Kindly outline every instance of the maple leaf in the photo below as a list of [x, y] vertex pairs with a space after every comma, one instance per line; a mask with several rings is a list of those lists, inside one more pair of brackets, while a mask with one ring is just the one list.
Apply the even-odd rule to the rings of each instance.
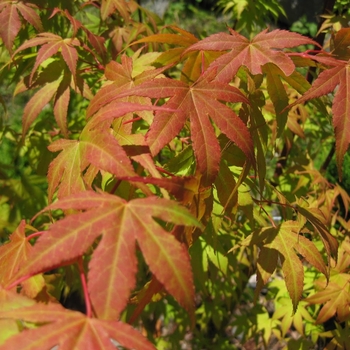
[[13, 309], [0, 311], [0, 319], [15, 320], [30, 322], [34, 324], [42, 324], [37, 328], [31, 329], [27, 329], [11, 337], [2, 345], [0, 345], [0, 349], [21, 349], [25, 350], [44, 349], [51, 349], [57, 346], [61, 349], [74, 349], [78, 350], [93, 349], [110, 349], [112, 350], [116, 348], [115, 343], [128, 348], [152, 350], [156, 348], [143, 336], [129, 325], [118, 321], [106, 321], [88, 317], [78, 312], [72, 311], [65, 309], [59, 304], [35, 304], [35, 305]]
[[156, 79], [141, 84], [134, 88], [119, 94], [119, 97], [134, 95], [155, 98], [172, 97], [162, 107], [174, 110], [174, 112], [162, 111], [156, 112], [154, 120], [146, 136], [146, 140], [150, 148], [152, 155], [156, 154], [179, 133], [189, 117], [191, 124], [191, 137], [199, 171], [203, 174], [204, 182], [210, 184], [218, 172], [221, 153], [219, 144], [212, 125], [210, 121], [209, 116], [224, 134], [233, 141], [241, 148], [251, 163], [255, 164], [253, 142], [247, 127], [237, 115], [229, 107], [218, 101], [237, 102], [249, 103], [242, 93], [235, 87], [212, 80], [215, 75], [215, 70], [211, 70], [211, 74], [202, 75], [197, 81], [190, 85], [183, 82], [165, 78]]
[[[29, 243], [25, 234], [26, 224], [23, 219], [17, 228], [10, 236], [8, 242], [0, 246], [0, 285], [7, 286], [12, 277], [15, 275], [26, 262], [33, 246]], [[45, 283], [42, 275], [36, 275], [21, 283], [21, 293], [34, 299], [45, 286]]]
[[[45, 105], [55, 96], [54, 101], [54, 112], [55, 118], [63, 134], [67, 137], [68, 133], [66, 122], [70, 93], [71, 77], [73, 78], [75, 85], [79, 85], [79, 81], [76, 75], [76, 70], [78, 55], [75, 46], [80, 46], [79, 40], [75, 38], [70, 38], [64, 39], [57, 35], [50, 33], [41, 33], [36, 37], [27, 41], [16, 50], [13, 55], [14, 56], [19, 52], [31, 47], [42, 45], [42, 47], [38, 50], [35, 63], [29, 76], [28, 85], [32, 87], [40, 84], [41, 80], [43, 86], [30, 100], [25, 107], [23, 117], [23, 135], [25, 135], [31, 125]], [[39, 74], [35, 84], [33, 84], [33, 78], [39, 66], [45, 61], [58, 52], [61, 54], [65, 63], [68, 68], [69, 74], [64, 66], [62, 69], [62, 74], [55, 79], [50, 78], [47, 71], [42, 74]]]
[[281, 319], [281, 326], [282, 334], [283, 338], [290, 329], [293, 323], [294, 328], [300, 333], [298, 334], [304, 335], [304, 328], [305, 320], [311, 322], [315, 321], [308, 312], [306, 308], [307, 304], [304, 300], [299, 303], [297, 311], [293, 314], [292, 306], [287, 298], [283, 298], [278, 301], [278, 306], [275, 311], [273, 315], [273, 319]]
[[336, 314], [340, 322], [344, 321], [349, 319], [350, 315], [350, 278], [348, 274], [339, 274], [336, 281], [331, 280], [324, 290], [319, 291], [305, 299], [305, 301], [311, 304], [324, 304], [316, 320], [316, 324], [322, 324], [328, 320]]
[[35, 82], [29, 87], [29, 76], [23, 77], [15, 88], [14, 96], [30, 89], [41, 88], [32, 97], [24, 108], [23, 121], [22, 120], [24, 136], [43, 108], [53, 99], [53, 110], [56, 121], [64, 136], [68, 138], [67, 118], [68, 106], [70, 99], [70, 89], [72, 89], [77, 93], [89, 100], [93, 97], [92, 93], [86, 82], [78, 75], [75, 81], [65, 64], [62, 60], [54, 60], [44, 67], [36, 76]]
[[332, 120], [335, 133], [336, 145], [336, 156], [339, 178], [342, 179], [342, 164], [345, 154], [349, 148], [350, 138], [350, 86], [348, 82], [350, 77], [350, 62], [340, 61], [338, 66], [322, 71], [313, 83], [311, 88], [301, 97], [288, 107], [290, 108], [297, 104], [299, 104], [311, 99], [325, 95], [335, 90], [338, 85], [339, 87], [335, 93], [334, 99], [332, 104], [333, 122]]
[[46, 269], [81, 256], [102, 233], [102, 238], [93, 254], [89, 265], [88, 286], [93, 308], [99, 318], [107, 320], [115, 320], [126, 305], [130, 292], [135, 286], [135, 276], [137, 265], [135, 250], [137, 242], [151, 271], [164, 286], [167, 291], [193, 316], [194, 307], [193, 300], [194, 296], [193, 281], [188, 253], [186, 249], [172, 234], [165, 231], [153, 218], [158, 218], [164, 221], [182, 225], [200, 226], [199, 222], [186, 209], [175, 202], [169, 200], [153, 197], [135, 199], [128, 202], [118, 197], [104, 193], [97, 193], [90, 191], [86, 191], [65, 198], [49, 206], [45, 210], [61, 209], [65, 210], [69, 209], [86, 210], [85, 212], [68, 216], [52, 225], [48, 231], [39, 237], [26, 264], [13, 280], [22, 276], [31, 275]]
[[9, 52], [13, 51], [12, 50], [13, 42], [17, 35], [21, 27], [21, 21], [18, 13], [20, 13], [26, 21], [33, 25], [39, 32], [43, 30], [42, 23], [40, 18], [35, 9], [37, 9], [37, 5], [26, 1], [1, 1], [0, 4], [0, 36]]
[[338, 251], [338, 258], [331, 274], [329, 283], [322, 278], [319, 278], [315, 283], [319, 291], [305, 299], [309, 304], [324, 304], [317, 318], [316, 323], [321, 324], [336, 315], [340, 322], [347, 320], [350, 316], [350, 278], [348, 273], [350, 260], [350, 247], [349, 240], [347, 237], [342, 243]]
[[102, 0], [100, 12], [101, 12], [101, 18], [104, 20], [115, 11], [115, 10], [119, 12], [120, 14], [124, 19], [124, 20], [128, 20], [130, 16], [131, 13], [135, 11], [137, 7], [137, 3], [135, 1], [131, 0]]
[[296, 47], [296, 46], [309, 44], [319, 46], [316, 42], [297, 33], [277, 29], [270, 32], [267, 29], [258, 34], [251, 40], [248, 39], [229, 28], [230, 34], [224, 33], [213, 34], [188, 48], [184, 53], [195, 50], [230, 51], [217, 59], [209, 66], [217, 68], [217, 74], [215, 80], [228, 83], [232, 80], [240, 67], [245, 65], [252, 74], [262, 74], [262, 67], [267, 63], [272, 63], [279, 67], [287, 77], [295, 71], [295, 65], [289, 56], [280, 49]]
[[54, 55], [58, 52], [60, 52], [65, 62], [71, 73], [74, 78], [76, 77], [76, 69], [78, 57], [78, 54], [75, 46], [80, 46], [79, 40], [75, 38], [63, 38], [55, 34], [46, 32], [38, 34], [35, 38], [29, 40], [24, 43], [14, 52], [13, 56], [14, 56], [21, 51], [25, 50], [25, 49], [41, 45], [43, 46], [38, 50], [35, 63], [32, 69], [30, 76], [29, 82], [31, 85], [34, 74], [39, 66], [46, 60]]
[[[137, 103], [140, 104], [151, 105], [151, 98], [133, 96], [129, 96], [123, 99], [119, 98], [118, 95], [121, 92], [139, 85], [143, 82], [153, 79], [166, 70], [169, 66], [154, 69], [154, 67], [149, 66], [140, 72], [135, 73], [134, 69], [137, 62], [137, 58], [130, 58], [125, 55], [121, 56], [121, 64], [114, 61], [108, 63], [105, 68], [105, 77], [111, 82], [100, 89], [91, 101], [86, 113], [88, 119], [89, 118], [103, 107], [117, 99], [123, 102]], [[150, 120], [150, 116], [146, 116], [144, 112], [139, 114], [146, 120]]]
[[25, 227], [26, 225], [23, 219], [20, 224], [15, 231], [11, 234], [9, 238], [9, 242], [1, 246], [0, 247], [0, 284], [4, 286], [6, 285], [8, 280], [17, 272], [27, 259], [29, 253], [32, 247], [26, 238], [25, 233]]
[[[157, 170], [151, 156], [143, 135], [139, 134], [132, 134], [132, 128], [133, 116], [135, 112], [150, 125], [153, 119], [153, 109], [158, 108], [152, 106], [151, 99], [147, 97], [137, 96], [130, 96], [123, 98], [118, 98], [118, 93], [129, 89], [141, 84], [143, 82], [155, 78], [165, 70], [168, 66], [156, 69], [150, 65], [158, 54], [150, 53], [143, 55], [141, 59], [136, 52], [131, 59], [124, 54], [121, 58], [121, 64], [112, 61], [106, 65], [105, 72], [105, 76], [108, 80], [107, 84], [100, 89], [91, 101], [87, 110], [87, 117], [90, 121], [87, 127], [90, 128], [101, 127], [101, 118], [107, 115], [111, 112], [115, 114], [115, 110], [121, 110], [123, 106], [128, 106], [128, 104], [121, 104], [115, 101], [116, 99], [121, 102], [129, 102], [131, 107], [133, 102], [135, 107], [141, 104], [148, 107], [134, 108], [119, 118], [113, 121], [113, 128], [115, 136], [118, 141], [128, 152], [127, 154], [134, 160], [141, 164], [154, 177], [160, 178], [161, 176]], [[143, 150], [139, 153], [131, 153], [133, 150]], [[141, 148], [138, 146], [145, 146]]]
[[256, 245], [260, 246], [260, 251], [257, 263], [257, 285], [255, 295], [257, 298], [262, 288], [268, 281], [277, 266], [278, 258], [280, 259], [287, 289], [292, 301], [294, 313], [296, 311], [298, 303], [301, 298], [303, 289], [304, 272], [302, 263], [297, 253], [301, 255], [311, 264], [326, 276], [328, 276], [327, 268], [320, 253], [311, 241], [299, 234], [300, 226], [298, 222], [292, 221], [286, 221], [276, 228], [268, 228], [254, 233], [246, 238], [241, 244], [245, 246], [252, 245]]
[[302, 263], [296, 252], [300, 254], [311, 264], [326, 276], [328, 276], [328, 271], [321, 255], [314, 244], [311, 241], [299, 234], [299, 223], [291, 221], [287, 221], [281, 225], [279, 233], [272, 242], [264, 246], [276, 250], [281, 258], [282, 269], [285, 279], [287, 289], [292, 300], [294, 313], [296, 311], [298, 303], [302, 296], [304, 273]]
[[136, 41], [132, 44], [147, 43], [161, 43], [176, 46], [174, 47], [168, 48], [162, 52], [156, 60], [156, 62], [162, 65], [175, 64], [181, 60], [185, 60], [184, 64], [181, 71], [181, 80], [185, 82], [193, 82], [199, 78], [203, 71], [207, 69], [209, 65], [213, 60], [221, 55], [221, 53], [215, 52], [205, 52], [201, 51], [184, 53], [187, 48], [198, 42], [198, 39], [192, 34], [176, 26], [168, 26], [174, 33], [163, 33], [151, 35]]
[[331, 255], [336, 256], [338, 249], [338, 242], [335, 237], [332, 236], [326, 226], [322, 221], [323, 217], [322, 218], [322, 213], [319, 209], [315, 208], [310, 208], [306, 209], [299, 205], [298, 204], [297, 209], [299, 214], [300, 214], [310, 222], [320, 236], [326, 250], [328, 257], [329, 262]]
[[[50, 163], [48, 174], [49, 183], [48, 198], [50, 203], [58, 186], [58, 198], [62, 198], [67, 196], [88, 189], [90, 184], [84, 178], [83, 173], [91, 163], [94, 168], [95, 177], [99, 170], [103, 170], [119, 177], [132, 176], [136, 176], [130, 160], [118, 142], [109, 132], [95, 131], [84, 131], [81, 135], [80, 140], [67, 140], [61, 139], [54, 142], [48, 147], [51, 152], [63, 151]], [[141, 188], [145, 189], [145, 185]]]

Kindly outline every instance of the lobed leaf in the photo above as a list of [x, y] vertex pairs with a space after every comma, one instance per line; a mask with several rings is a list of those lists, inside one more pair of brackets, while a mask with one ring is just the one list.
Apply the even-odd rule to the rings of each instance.
[[44, 30], [43, 27], [40, 17], [36, 11], [33, 9], [38, 7], [37, 6], [33, 4], [26, 4], [25, 2], [19, 1], [15, 5], [20, 12], [24, 19], [35, 27], [37, 31], [41, 32]]
[[336, 155], [339, 178], [342, 179], [342, 164], [345, 154], [349, 148], [350, 140], [350, 133], [347, 131], [350, 130], [350, 106], [349, 108], [350, 92], [349, 82], [350, 72], [349, 63], [342, 61], [338, 61], [338, 65], [332, 68], [327, 69], [320, 73], [310, 89], [301, 97], [289, 106], [291, 107], [297, 104], [302, 103], [308, 100], [325, 95], [335, 90], [335, 89], [339, 84], [339, 87], [335, 94], [332, 106], [333, 118], [333, 125], [335, 130], [336, 146]]
[[164, 286], [193, 317], [194, 309], [194, 297], [193, 280], [188, 253], [182, 245], [172, 234], [165, 231], [153, 218], [157, 218], [177, 224], [200, 226], [197, 220], [191, 216], [187, 209], [172, 201], [153, 197], [138, 199], [126, 202], [118, 197], [103, 193], [97, 193], [90, 191], [85, 191], [65, 198], [47, 207], [46, 210], [61, 209], [88, 210], [84, 212], [68, 216], [52, 225], [47, 233], [39, 237], [32, 251], [29, 261], [17, 274], [14, 279], [27, 275], [32, 275], [46, 269], [74, 260], [80, 256], [90, 247], [97, 237], [102, 236], [97, 249], [93, 252], [88, 277], [88, 286], [93, 307], [99, 318], [109, 320], [116, 320], [127, 302], [130, 292], [134, 287], [136, 268], [135, 245], [137, 241], [151, 270]]
[[293, 307], [293, 311], [296, 312], [297, 306], [301, 298], [303, 290], [304, 271], [303, 266], [299, 258], [293, 249], [295, 244], [295, 239], [296, 233], [292, 234], [293, 230], [298, 229], [298, 223], [294, 223], [291, 227], [290, 222], [282, 223], [279, 234], [275, 239], [270, 245], [273, 248], [277, 250], [282, 258], [282, 269], [285, 279], [286, 286], [292, 301]]
[[305, 299], [308, 303], [313, 304], [324, 304], [317, 318], [316, 323], [318, 324], [322, 324], [337, 314], [339, 321], [344, 321], [348, 319], [350, 315], [350, 292], [349, 288], [350, 284], [349, 276], [346, 274], [342, 274], [341, 278], [340, 283], [336, 283], [331, 281], [324, 290], [319, 291]]
[[297, 253], [301, 254], [306, 260], [314, 266], [328, 278], [329, 275], [325, 264], [321, 255], [313, 243], [306, 238], [299, 234], [300, 227], [298, 222], [294, 221], [287, 221], [281, 224], [279, 228], [268, 228], [253, 233], [240, 243], [245, 246], [252, 245], [258, 245], [260, 250], [257, 267], [257, 288], [255, 294], [256, 299], [263, 286], [265, 285], [277, 266], [278, 256], [280, 259], [287, 289], [292, 301], [294, 313], [296, 312], [298, 304], [301, 298], [303, 290], [304, 272], [303, 265]]
[[17, 10], [16, 6], [10, 3], [6, 5], [8, 6], [3, 7], [0, 13], [0, 24], [1, 22], [0, 31], [0, 35], [8, 51], [12, 53], [12, 48], [14, 40], [19, 32], [21, 25], [21, 21], [19, 16]]
[[161, 78], [146, 82], [131, 89], [119, 94], [119, 97], [132, 96], [146, 96], [152, 98], [160, 98], [172, 96], [163, 107], [175, 112], [161, 111], [156, 113], [154, 120], [146, 136], [146, 140], [150, 148], [152, 155], [155, 155], [180, 132], [180, 131], [189, 116], [191, 124], [191, 132], [198, 170], [204, 174], [206, 184], [210, 183], [216, 176], [219, 168], [220, 156], [220, 148], [214, 130], [208, 117], [210, 116], [218, 127], [233, 141], [241, 148], [251, 163], [255, 165], [253, 142], [247, 127], [233, 111], [218, 101], [237, 102], [248, 102], [238, 89], [223, 83], [211, 80], [215, 73], [214, 69], [210, 73], [203, 75], [194, 83], [189, 86], [182, 82], [165, 78]]
[[11, 1], [2, 1], [0, 5], [0, 18], [2, 25], [0, 28], [0, 35], [4, 42], [7, 48], [11, 53], [12, 49], [13, 42], [18, 33], [20, 29], [21, 23], [18, 13], [18, 10], [25, 20], [34, 26], [38, 31], [42, 31], [43, 29], [40, 17], [39, 16], [34, 9], [38, 7], [33, 4], [22, 1], [13, 2]]
[[222, 33], [214, 34], [202, 40], [188, 48], [184, 53], [196, 50], [230, 51], [217, 59], [209, 66], [213, 68], [217, 68], [217, 74], [215, 80], [227, 83], [232, 80], [241, 66], [246, 66], [253, 75], [262, 74], [262, 66], [268, 63], [272, 63], [280, 68], [287, 77], [294, 72], [295, 66], [292, 60], [280, 49], [289, 48], [301, 45], [309, 44], [319, 46], [316, 42], [299, 34], [277, 29], [270, 32], [266, 29], [254, 37], [251, 41], [229, 28], [231, 34]]
[[10, 235], [9, 239], [10, 241], [0, 246], [0, 285], [6, 286], [8, 281], [18, 272], [25, 263], [32, 247], [26, 238], [25, 233], [25, 222], [23, 219], [16, 230]]
[[[83, 173], [87, 168], [91, 164], [99, 170], [104, 170], [118, 177], [132, 177], [136, 175], [129, 158], [116, 139], [110, 133], [94, 130], [89, 130], [85, 129], [82, 133], [79, 141], [63, 140], [57, 140], [48, 147], [52, 152], [62, 150], [61, 154], [56, 157], [51, 163], [49, 167], [48, 177], [50, 181], [49, 184], [49, 202], [51, 202], [55, 191], [59, 186], [58, 197], [62, 198], [67, 196], [84, 190], [88, 187], [84, 180]], [[149, 193], [148, 187], [143, 185], [138, 186], [146, 192], [144, 193]]]
[[25, 49], [41, 45], [46, 44], [49, 42], [56, 42], [61, 40], [63, 39], [59, 36], [51, 33], [45, 32], [46, 33], [41, 33], [39, 34], [35, 37], [23, 43], [13, 54], [14, 57], [18, 52], [25, 50]]
[[116, 349], [111, 340], [117, 341], [121, 345], [129, 348], [150, 350], [155, 348], [148, 340], [130, 326], [121, 322], [113, 321], [105, 322], [105, 321], [87, 317], [83, 314], [65, 309], [59, 304], [35, 304], [35, 305], [20, 309], [5, 311], [0, 311], [0, 319], [26, 320], [25, 321], [43, 325], [37, 328], [32, 329], [28, 329], [10, 338], [2, 345], [0, 345], [0, 349], [21, 349], [25, 350], [38, 349], [51, 349], [58, 345], [60, 349], [75, 349], [79, 350], [88, 349]]

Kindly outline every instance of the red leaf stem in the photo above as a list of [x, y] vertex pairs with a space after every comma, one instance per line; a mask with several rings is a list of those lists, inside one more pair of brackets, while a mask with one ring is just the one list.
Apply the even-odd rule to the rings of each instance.
[[85, 273], [83, 265], [83, 261], [82, 257], [79, 257], [77, 261], [77, 264], [79, 269], [80, 277], [84, 294], [85, 303], [86, 307], [86, 313], [87, 317], [91, 318], [92, 314], [91, 304], [89, 296], [88, 290]]
[[36, 232], [32, 234], [29, 235], [29, 237], [28, 235], [26, 239], [29, 241], [29, 240], [37, 237], [42, 235], [43, 234], [47, 232], [48, 231], [38, 231], [40, 232]]

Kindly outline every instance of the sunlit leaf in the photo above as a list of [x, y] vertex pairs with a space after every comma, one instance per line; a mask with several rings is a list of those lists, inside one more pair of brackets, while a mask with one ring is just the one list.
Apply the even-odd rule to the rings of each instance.
[[122, 345], [129, 348], [140, 349], [155, 349], [151, 343], [138, 332], [129, 325], [116, 321], [109, 321], [108, 323], [102, 320], [87, 317], [83, 314], [65, 309], [59, 304], [37, 304], [24, 308], [18, 308], [14, 310], [0, 310], [0, 319], [26, 320], [25, 321], [44, 325], [38, 328], [30, 329], [24, 331], [12, 337], [2, 345], [0, 345], [0, 349], [23, 349], [32, 350], [40, 348], [46, 348], [50, 349], [56, 346], [65, 349], [73, 349], [81, 350], [90, 348], [99, 349], [116, 349], [111, 340], [117, 341]]
[[[169, 293], [192, 315], [194, 310], [194, 297], [193, 280], [188, 253], [183, 245], [171, 234], [166, 232], [159, 224], [154, 221], [155, 217], [165, 221], [183, 225], [199, 226], [198, 221], [192, 217], [185, 208], [172, 201], [153, 197], [137, 199], [127, 202], [118, 197], [102, 193], [98, 194], [91, 191], [85, 191], [68, 197], [50, 206], [46, 209], [84, 209], [86, 212], [68, 216], [52, 225], [47, 233], [39, 238], [33, 249], [28, 263], [18, 272], [17, 277], [29, 274], [34, 274], [44, 269], [81, 256], [102, 233], [102, 238], [97, 248], [92, 255], [88, 277], [89, 281], [89, 289], [93, 307], [100, 319], [115, 320], [126, 305], [131, 290], [135, 285], [136, 262], [135, 251], [137, 242], [151, 270]], [[71, 244], [75, 241], [80, 243]]]

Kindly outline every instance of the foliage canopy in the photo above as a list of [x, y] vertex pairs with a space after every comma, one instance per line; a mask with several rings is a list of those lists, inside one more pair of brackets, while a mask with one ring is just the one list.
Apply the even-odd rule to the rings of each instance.
[[[0, 0], [1, 78], [9, 87], [14, 86], [13, 97], [24, 104], [21, 124], [12, 112], [5, 89], [0, 97], [4, 115], [1, 121], [0, 202], [0, 349], [73, 349], [114, 349], [119, 346], [138, 349], [173, 348], [190, 343], [193, 348], [213, 347], [224, 349], [250, 342], [261, 348], [278, 341], [283, 346], [308, 346], [328, 342], [328, 349], [346, 346], [349, 337], [350, 289], [349, 194], [340, 181], [349, 175], [343, 164], [350, 143], [349, 28], [337, 28], [323, 47], [311, 38], [285, 30], [265, 29], [246, 38], [238, 30], [253, 30], [254, 17], [242, 18], [238, 27], [201, 39], [176, 25], [164, 25], [162, 20], [133, 1], [121, 0], [83, 1], [57, 1], [53, 9], [45, 0], [19, 1]], [[327, 181], [326, 169], [335, 151], [339, 183]], [[245, 14], [236, 1], [220, 1], [220, 5]], [[276, 15], [283, 10], [271, 0], [264, 8]], [[71, 308], [65, 301], [73, 294], [79, 301]], [[326, 30], [334, 24], [334, 18], [329, 17], [320, 30]], [[335, 326], [328, 331], [325, 324], [331, 320]]]

